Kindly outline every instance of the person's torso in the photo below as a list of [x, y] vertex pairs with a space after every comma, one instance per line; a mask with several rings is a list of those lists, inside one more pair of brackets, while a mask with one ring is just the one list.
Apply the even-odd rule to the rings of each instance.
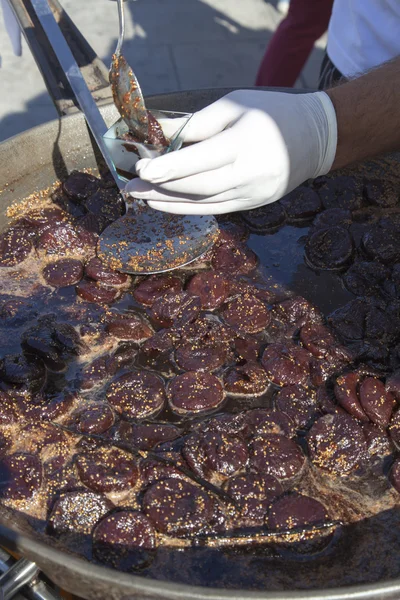
[[400, 55], [400, 0], [335, 0], [329, 27], [327, 52], [329, 57], [338, 70], [346, 77], [352, 76], [366, 71], [395, 57]]

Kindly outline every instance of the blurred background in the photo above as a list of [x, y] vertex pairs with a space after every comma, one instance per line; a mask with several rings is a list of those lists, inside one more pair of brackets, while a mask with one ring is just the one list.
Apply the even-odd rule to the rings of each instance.
[[[181, 90], [211, 87], [252, 86], [267, 43], [284, 15], [285, 3], [274, 0], [136, 0], [126, 3], [127, 31], [124, 53], [135, 71], [145, 95]], [[58, 117], [34, 60], [24, 41], [22, 57], [15, 57], [1, 17], [0, 20], [0, 141], [29, 128]], [[61, 4], [107, 67], [115, 48], [118, 31], [117, 5], [109, 0], [61, 0]], [[317, 43], [295, 86], [315, 89], [326, 40], [322, 37]]]

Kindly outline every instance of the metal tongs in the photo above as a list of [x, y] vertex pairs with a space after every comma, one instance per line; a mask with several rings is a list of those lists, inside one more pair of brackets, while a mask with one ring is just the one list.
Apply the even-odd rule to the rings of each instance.
[[126, 204], [126, 214], [106, 229], [100, 237], [98, 249], [98, 254], [105, 263], [120, 271], [132, 273], [145, 274], [162, 272], [177, 268], [195, 260], [203, 254], [212, 246], [218, 231], [216, 220], [212, 217], [185, 216], [171, 215], [150, 209], [145, 203], [126, 196], [124, 192], [125, 182], [118, 174], [116, 165], [109, 153], [105, 138], [107, 127], [82, 75], [73, 55], [54, 17], [47, 0], [31, 0], [33, 8], [72, 89], [98, 146]]

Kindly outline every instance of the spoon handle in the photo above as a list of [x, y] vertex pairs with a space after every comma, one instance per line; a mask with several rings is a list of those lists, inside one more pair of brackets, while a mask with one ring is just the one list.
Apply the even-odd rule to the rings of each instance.
[[119, 28], [119, 35], [117, 45], [115, 52], [115, 54], [119, 56], [121, 52], [122, 47], [125, 36], [125, 18], [123, 4], [123, 0], [118, 0], [118, 6]]

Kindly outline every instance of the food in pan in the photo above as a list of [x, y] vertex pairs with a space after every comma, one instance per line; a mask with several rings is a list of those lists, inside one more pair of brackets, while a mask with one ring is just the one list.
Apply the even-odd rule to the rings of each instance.
[[[146, 572], [160, 548], [265, 546], [278, 552], [309, 552], [308, 541], [318, 539], [311, 552], [321, 552], [343, 527], [400, 505], [400, 424], [398, 401], [400, 397], [399, 358], [400, 327], [398, 282], [400, 219], [384, 213], [395, 206], [393, 189], [387, 201], [381, 198], [384, 188], [374, 179], [361, 186], [347, 177], [323, 178], [292, 193], [280, 202], [242, 215], [245, 226], [221, 222], [221, 233], [212, 251], [194, 266], [162, 276], [134, 277], [106, 268], [96, 254], [97, 235], [124, 210], [111, 184], [86, 173], [75, 172], [48, 196], [35, 196], [9, 209], [10, 225], [0, 236], [0, 333], [3, 339], [0, 366], [0, 498], [4, 506], [25, 513], [41, 534], [92, 559], [123, 570]], [[326, 318], [314, 303], [267, 277], [246, 241], [250, 232], [275, 232], [285, 222], [308, 227], [304, 246], [307, 269], [332, 272], [342, 282], [348, 298]], [[362, 506], [355, 501], [356, 486], [363, 486]]]

